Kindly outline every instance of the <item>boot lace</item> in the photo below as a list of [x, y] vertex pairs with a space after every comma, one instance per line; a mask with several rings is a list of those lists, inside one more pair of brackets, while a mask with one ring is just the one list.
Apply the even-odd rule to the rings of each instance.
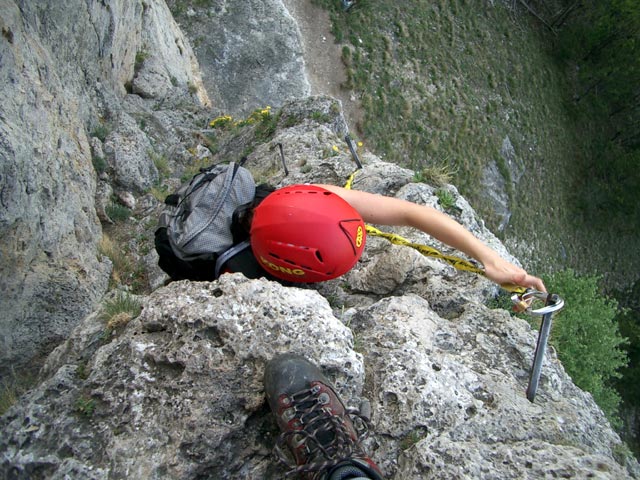
[[[295, 418], [302, 429], [285, 431], [278, 437], [275, 448], [279, 461], [291, 469], [286, 476], [298, 474], [316, 474], [311, 478], [319, 478], [320, 474], [346, 460], [357, 458], [368, 458], [360, 446], [359, 441], [367, 436], [370, 426], [370, 420], [355, 408], [347, 408], [345, 415], [350, 418], [358, 438], [354, 440], [350, 434], [344, 418], [331, 412], [329, 394], [320, 393], [320, 386], [315, 386], [289, 396], [290, 404], [290, 417]], [[308, 461], [303, 465], [299, 465], [288, 455], [287, 442], [293, 445], [296, 449], [303, 448]]]

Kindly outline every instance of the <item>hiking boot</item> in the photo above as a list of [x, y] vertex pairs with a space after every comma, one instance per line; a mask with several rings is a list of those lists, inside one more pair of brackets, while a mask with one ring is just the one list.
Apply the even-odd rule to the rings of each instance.
[[[265, 370], [264, 383], [266, 396], [272, 411], [282, 432], [278, 439], [275, 449], [280, 461], [292, 468], [291, 473], [298, 473], [302, 478], [310, 480], [326, 480], [356, 478], [368, 478], [376, 480], [382, 480], [381, 472], [373, 462], [362, 450], [358, 439], [367, 432], [368, 420], [355, 410], [348, 410], [328, 380], [317, 367], [302, 356], [286, 354], [275, 358], [268, 363]], [[284, 452], [285, 443], [296, 461], [291, 460]]]

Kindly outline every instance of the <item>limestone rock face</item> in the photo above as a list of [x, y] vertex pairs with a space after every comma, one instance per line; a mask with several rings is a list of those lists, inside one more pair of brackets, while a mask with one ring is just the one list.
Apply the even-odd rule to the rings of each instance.
[[235, 116], [245, 116], [255, 109], [267, 106], [280, 107], [287, 99], [307, 97], [310, 92], [310, 86], [306, 73], [299, 27], [281, 0], [249, 0], [238, 2], [219, 1], [213, 2], [191, 2], [192, 6], [184, 8], [185, 1], [169, 0], [168, 3], [182, 29], [191, 40], [202, 71], [202, 78], [214, 106], [225, 113]]
[[[533, 405], [524, 395], [536, 334], [527, 323], [485, 306], [498, 288], [481, 276], [457, 271], [440, 261], [371, 236], [363, 257], [346, 276], [321, 284], [296, 288], [228, 273], [215, 282], [175, 282], [167, 285], [152, 248], [139, 248], [140, 239], [150, 239], [163, 203], [150, 192], [152, 187], [176, 188], [193, 163], [238, 160], [244, 156], [256, 180], [279, 187], [297, 183], [343, 184], [356, 168], [343, 139], [348, 130], [340, 102], [328, 97], [309, 97], [296, 26], [280, 1], [214, 2], [177, 14], [181, 27], [208, 38], [193, 50], [164, 1], [0, 0], [0, 270], [0, 339], [0, 377], [16, 369], [42, 366], [39, 383], [0, 418], [0, 477], [20, 479], [270, 479], [283, 478], [285, 472], [271, 452], [279, 432], [264, 399], [262, 377], [266, 362], [279, 353], [296, 352], [319, 364], [349, 405], [371, 402], [373, 429], [364, 446], [389, 479], [468, 478], [638, 478], [638, 462], [621, 457], [622, 444], [591, 397], [575, 387], [551, 350], [545, 362], [540, 390]], [[103, 314], [111, 264], [97, 249], [112, 202], [135, 210], [131, 237], [122, 248], [133, 251], [152, 293], [138, 297], [144, 308], [138, 317], [107, 326]], [[355, 174], [353, 187], [441, 208], [434, 187], [413, 181], [414, 172], [383, 161], [364, 148], [359, 153], [364, 168]], [[486, 243], [517, 263], [453, 186], [446, 186], [456, 202], [447, 212]], [[268, 104], [283, 105], [267, 118], [227, 132], [210, 127], [210, 119], [221, 111], [245, 113]], [[423, 234], [403, 228], [387, 230], [449, 253], [456, 253]], [[189, 25], [185, 19], [204, 15], [211, 22]], [[183, 2], [169, 2], [174, 11]]]
[[501, 161], [503, 168], [502, 171], [496, 160], [490, 161], [485, 168], [483, 174], [483, 184], [485, 185], [484, 196], [488, 199], [498, 221], [498, 230], [503, 232], [509, 223], [511, 217], [510, 196], [510, 192], [517, 188], [518, 184], [525, 172], [525, 167], [522, 158], [518, 156], [508, 136], [506, 136], [503, 141], [500, 151]]
[[102, 233], [94, 201], [97, 179], [90, 139], [99, 130], [111, 129], [106, 156], [110, 156], [116, 182], [122, 187], [140, 191], [151, 186], [158, 174], [147, 148], [148, 142], [137, 123], [123, 113], [128, 88], [157, 101], [183, 96], [192, 104], [209, 104], [195, 57], [163, 1], [99, 2], [14, 1], [1, 0], [0, 81], [0, 197], [0, 307], [4, 313], [0, 325], [0, 376], [29, 365], [65, 338], [80, 319], [90, 312], [107, 287], [110, 263], [97, 255], [96, 247]]
[[[371, 406], [373, 427], [363, 446], [389, 479], [483, 478], [506, 479], [559, 477], [638, 478], [638, 463], [620, 456], [622, 443], [590, 396], [574, 386], [552, 350], [545, 359], [540, 389], [533, 405], [524, 396], [537, 335], [527, 322], [484, 306], [498, 288], [481, 276], [458, 271], [410, 248], [393, 245], [381, 238], [369, 237], [363, 258], [343, 277], [317, 285], [287, 287], [263, 279], [248, 280], [240, 274], [225, 274], [216, 282], [175, 282], [163, 287], [162, 274], [154, 274], [153, 251], [143, 259], [156, 290], [144, 298], [142, 315], [123, 325], [108, 329], [99, 309], [85, 317], [66, 341], [50, 354], [41, 374], [44, 381], [1, 418], [0, 473], [13, 478], [194, 478], [282, 479], [286, 471], [272, 453], [279, 431], [264, 398], [263, 374], [266, 363], [278, 353], [296, 352], [319, 364], [350, 406], [356, 407], [366, 400]], [[258, 180], [280, 186], [308, 182], [342, 183], [354, 169], [354, 161], [341, 142], [345, 126], [339, 103], [328, 97], [312, 97], [284, 104], [268, 139], [257, 125], [241, 133], [219, 137], [219, 150], [211, 161], [238, 158], [250, 145], [254, 147], [246, 163]], [[440, 208], [434, 187], [413, 183], [411, 172], [362, 151], [363, 170], [356, 173], [354, 186]], [[509, 258], [509, 254], [462, 197], [458, 196], [450, 213], [468, 229]], [[139, 225], [149, 224], [160, 209], [159, 201], [144, 195], [137, 204], [149, 214]], [[404, 228], [388, 230], [451, 253], [432, 239]], [[282, 145], [289, 173], [285, 176], [278, 145]]]
[[527, 323], [476, 303], [467, 303], [457, 316], [445, 319], [432, 309], [428, 301], [413, 294], [384, 298], [367, 306], [352, 305], [347, 313], [333, 308], [316, 290], [282, 286], [265, 280], [248, 280], [239, 274], [225, 275], [213, 283], [175, 282], [145, 298], [143, 314], [105, 337], [99, 315], [89, 315], [68, 341], [52, 353], [43, 370], [49, 378], [2, 418], [0, 472], [7, 478], [187, 478], [281, 479], [285, 472], [271, 452], [279, 432], [265, 400], [262, 379], [266, 362], [276, 354], [290, 352], [300, 353], [321, 366], [351, 407], [369, 399], [372, 409], [373, 428], [364, 445], [389, 479], [449, 478], [489, 478], [500, 479], [564, 477], [632, 478], [625, 468], [613, 459], [620, 442], [589, 395], [577, 390], [552, 353], [545, 363], [541, 389], [535, 403], [528, 402], [524, 393], [535, 336]]
[[[76, 478], [79, 472], [93, 471], [91, 478], [232, 478], [236, 475], [261, 479], [271, 463], [268, 453], [275, 434], [263, 402], [262, 375], [265, 361], [279, 351], [295, 350], [330, 368], [340, 384], [353, 394], [361, 389], [364, 376], [362, 358], [350, 348], [353, 342], [352, 332], [333, 316], [328, 303], [315, 292], [285, 288], [267, 281], [248, 281], [237, 273], [212, 284], [178, 282], [159, 290], [151, 296], [142, 316], [95, 347], [95, 317], [89, 319], [69, 343], [54, 353], [45, 368], [54, 374], [43, 386], [43, 394], [36, 396], [58, 398], [50, 407], [30, 405], [28, 436], [36, 434], [38, 447], [30, 452], [21, 433], [14, 440], [3, 445], [3, 472], [32, 472], [43, 476], [69, 474]], [[95, 406], [91, 413], [79, 411], [83, 399]], [[73, 466], [57, 455], [64, 450], [74, 459]], [[34, 463], [39, 456], [47, 457], [44, 465], [37, 467]], [[252, 466], [243, 451], [258, 461]], [[250, 434], [245, 428], [248, 422], [255, 427]], [[82, 378], [77, 367], [81, 364], [86, 379]], [[64, 417], [54, 421], [49, 415]], [[81, 363], [69, 364], [71, 358]]]

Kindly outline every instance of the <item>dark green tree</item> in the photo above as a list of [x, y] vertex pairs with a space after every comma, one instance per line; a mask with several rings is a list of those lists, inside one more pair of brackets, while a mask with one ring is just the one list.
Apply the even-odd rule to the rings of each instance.
[[619, 425], [618, 412], [620, 397], [613, 385], [613, 381], [620, 377], [620, 369], [627, 365], [627, 355], [624, 348], [626, 340], [620, 333], [616, 316], [618, 312], [618, 305], [616, 301], [602, 294], [598, 285], [599, 280], [597, 276], [578, 276], [573, 270], [565, 270], [548, 276], [545, 281], [550, 291], [557, 292], [565, 301], [565, 308], [555, 316], [551, 340], [565, 369], [576, 385], [592, 394], [596, 402], [615, 425]]
[[578, 173], [584, 218], [593, 224], [609, 226], [613, 223], [628, 229], [640, 230], [640, 209], [638, 199], [640, 183], [640, 4], [637, 0], [600, 0], [596, 2], [580, 2], [567, 19], [558, 38], [558, 51], [561, 58], [569, 63], [569, 72], [575, 73], [574, 100], [579, 116], [577, 121], [583, 124], [586, 139], [584, 155], [576, 169]]

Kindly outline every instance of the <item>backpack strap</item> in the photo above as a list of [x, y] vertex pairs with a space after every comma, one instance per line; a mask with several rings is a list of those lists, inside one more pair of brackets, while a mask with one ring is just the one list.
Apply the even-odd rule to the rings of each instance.
[[[228, 165], [221, 189], [216, 198], [216, 202], [212, 206], [213, 210], [209, 211], [206, 215], [209, 217], [208, 221], [204, 222], [196, 228], [187, 236], [180, 241], [179, 247], [183, 248], [187, 245], [204, 230], [215, 220], [223, 206], [225, 200], [228, 196], [232, 186], [233, 181], [239, 168], [238, 164], [232, 162]], [[181, 203], [185, 201], [189, 195], [193, 194], [198, 189], [200, 185], [210, 181], [219, 176], [210, 172], [202, 177], [189, 193], [182, 199]], [[178, 217], [173, 220], [175, 222], [183, 220]], [[180, 256], [178, 251], [176, 254]]]
[[213, 278], [218, 278], [221, 272], [224, 265], [228, 260], [244, 250], [250, 246], [250, 240], [246, 240], [231, 247], [221, 254], [217, 258], [215, 266], [215, 277]]

